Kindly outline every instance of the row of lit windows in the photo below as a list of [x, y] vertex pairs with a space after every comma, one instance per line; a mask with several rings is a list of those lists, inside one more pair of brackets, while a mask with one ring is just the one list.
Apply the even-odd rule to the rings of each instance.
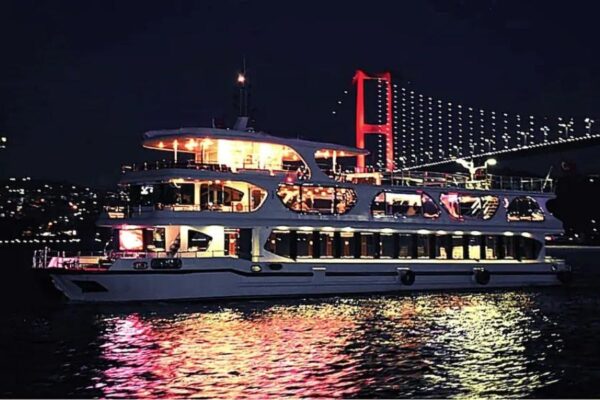
[[[374, 198], [371, 208], [372, 215], [376, 218], [386, 217], [403, 218], [417, 217], [421, 216], [426, 218], [433, 219], [440, 216], [440, 209], [430, 196], [424, 193], [405, 193], [381, 192]], [[467, 219], [476, 219], [489, 220], [494, 216], [500, 205], [500, 197], [493, 195], [479, 195], [455, 193], [441, 193], [440, 198], [440, 203], [451, 218], [460, 221]], [[544, 213], [536, 200], [529, 196], [518, 196], [509, 203], [506, 199], [507, 217], [508, 222], [519, 221], [544, 221]]]
[[[163, 183], [151, 185], [131, 185], [130, 190], [130, 204], [134, 206], [153, 206], [162, 209], [166, 207], [178, 211], [198, 211], [203, 210], [237, 212], [257, 211], [268, 193], [260, 187], [245, 182], [223, 181], [205, 181], [200, 182]], [[288, 184], [281, 184], [277, 190], [277, 196], [288, 209], [298, 213], [328, 215], [342, 215], [347, 213], [356, 205], [357, 197], [355, 189], [331, 186]], [[400, 193], [385, 191], [375, 195], [371, 207], [372, 216], [376, 218], [387, 217], [401, 218], [422, 217], [430, 219], [438, 218], [441, 214], [440, 208], [430, 196], [420, 191], [413, 193]], [[456, 193], [442, 193], [439, 200], [448, 215], [454, 220], [475, 219], [489, 220], [494, 216], [500, 205], [500, 197], [493, 195], [479, 195]], [[529, 196], [518, 196], [509, 203], [505, 200], [508, 222], [529, 221], [544, 221], [544, 214], [536, 200]]]
[[305, 258], [345, 258], [416, 259], [476, 260], [483, 259], [493, 260], [500, 259], [536, 259], [541, 249], [541, 244], [533, 239], [519, 236], [481, 235], [430, 235], [395, 233], [351, 232], [332, 232], [281, 230], [273, 230], [270, 235], [265, 246], [265, 250], [278, 255], [294, 259]]

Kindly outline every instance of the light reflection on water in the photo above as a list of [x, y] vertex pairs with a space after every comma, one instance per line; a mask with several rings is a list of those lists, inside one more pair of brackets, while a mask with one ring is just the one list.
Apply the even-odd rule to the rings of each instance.
[[434, 294], [404, 297], [337, 298], [318, 301], [231, 303], [219, 307], [193, 306], [177, 311], [105, 314], [99, 319], [102, 368], [96, 368], [93, 387], [106, 397], [282, 397], [396, 397], [503, 396], [526, 397], [542, 387], [553, 384], [561, 374], [561, 370], [541, 368], [549, 355], [556, 356], [563, 349], [563, 339], [552, 330], [553, 324], [541, 311], [532, 292], [498, 292], [467, 294]]

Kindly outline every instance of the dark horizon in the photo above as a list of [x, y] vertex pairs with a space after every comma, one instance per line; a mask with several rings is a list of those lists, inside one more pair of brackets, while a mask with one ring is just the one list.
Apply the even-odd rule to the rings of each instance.
[[[331, 115], [344, 90], [350, 90], [353, 73], [358, 67], [373, 72], [392, 70], [396, 81], [441, 98], [492, 109], [541, 115], [598, 116], [597, 101], [600, 85], [600, 46], [595, 39], [595, 7], [588, 4], [552, 5], [545, 2], [431, 1], [414, 4], [383, 2], [370, 9], [346, 3], [328, 4], [307, 1], [297, 5], [240, 1], [205, 3], [179, 1], [172, 4], [93, 4], [22, 1], [2, 3], [2, 41], [5, 57], [0, 69], [1, 100], [0, 135], [9, 137], [8, 149], [0, 150], [1, 177], [24, 176], [68, 181], [107, 188], [116, 184], [120, 165], [154, 157], [140, 146], [141, 135], [145, 130], [210, 125], [211, 118], [232, 113], [234, 81], [244, 56], [247, 61], [258, 128], [273, 134], [349, 144], [354, 144], [353, 118], [348, 113]], [[600, 161], [596, 156], [598, 145], [585, 145], [580, 149], [510, 159], [510, 168], [542, 173], [563, 159], [575, 161], [583, 172], [600, 172]], [[352, 109], [352, 97], [343, 103]]]

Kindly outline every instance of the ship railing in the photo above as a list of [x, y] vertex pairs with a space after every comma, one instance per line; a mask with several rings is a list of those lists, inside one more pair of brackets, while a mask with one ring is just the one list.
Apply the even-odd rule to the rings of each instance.
[[57, 268], [60, 269], [105, 269], [110, 265], [110, 261], [104, 252], [78, 252], [56, 251], [46, 247], [42, 249], [34, 250], [32, 264], [32, 268], [37, 269]]
[[138, 163], [134, 163], [129, 165], [123, 165], [121, 168], [122, 173], [131, 172], [150, 171], [168, 169], [187, 169], [205, 171], [236, 173], [242, 173], [246, 172], [261, 173], [272, 175], [277, 174], [298, 173], [298, 166], [294, 165], [266, 165], [259, 169], [254, 163], [243, 164], [235, 167], [226, 164], [208, 163], [197, 162], [193, 160], [178, 161], [168, 160], [160, 160], [158, 161], [150, 161]]
[[198, 251], [175, 251], [171, 252], [163, 251], [131, 251], [91, 252], [73, 252], [52, 250], [46, 247], [38, 250], [34, 250], [32, 264], [33, 269], [62, 269], [75, 270], [88, 269], [92, 270], [107, 269], [115, 260], [122, 259], [138, 259], [143, 258], [147, 259], [158, 258], [206, 258], [217, 257], [238, 258], [237, 254], [233, 254], [224, 250]]
[[433, 187], [478, 190], [496, 190], [542, 192], [554, 192], [554, 181], [549, 178], [504, 176], [488, 174], [479, 175], [474, 177], [463, 173], [446, 173], [427, 171], [402, 171], [384, 172], [356, 173], [349, 171], [336, 173], [335, 180], [356, 183], [365, 183], [386, 186], [421, 187]]
[[229, 206], [217, 204], [206, 205], [194, 204], [158, 204], [147, 206], [139, 206], [128, 205], [112, 206], [110, 205], [104, 206], [104, 210], [109, 219], [116, 219], [130, 217], [150, 213], [156, 211], [190, 212], [197, 212], [208, 211], [226, 213], [246, 213], [256, 209], [240, 203]]

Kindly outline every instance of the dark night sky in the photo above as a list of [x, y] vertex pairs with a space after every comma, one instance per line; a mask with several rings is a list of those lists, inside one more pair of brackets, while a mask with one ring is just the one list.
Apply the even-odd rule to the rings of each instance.
[[[353, 144], [352, 122], [330, 114], [343, 89], [349, 89], [355, 68], [371, 71], [392, 70], [397, 78], [426, 94], [489, 109], [543, 115], [600, 116], [600, 46], [597, 33], [598, 11], [592, 2], [578, 2], [457, 0], [367, 2], [221, 1], [121, 2], [97, 1], [5, 1], [0, 2], [0, 37], [2, 57], [0, 64], [0, 135], [9, 136], [10, 148], [0, 153], [0, 174], [70, 180], [108, 187], [117, 181], [120, 164], [151, 157], [138, 143], [144, 130], [209, 125], [212, 118], [232, 109], [233, 80], [244, 55], [247, 59], [253, 84], [253, 105], [257, 107], [258, 128], [273, 133]], [[576, 160], [590, 172], [600, 172], [599, 147], [512, 162], [514, 166], [546, 169], [549, 164], [564, 157]]]

